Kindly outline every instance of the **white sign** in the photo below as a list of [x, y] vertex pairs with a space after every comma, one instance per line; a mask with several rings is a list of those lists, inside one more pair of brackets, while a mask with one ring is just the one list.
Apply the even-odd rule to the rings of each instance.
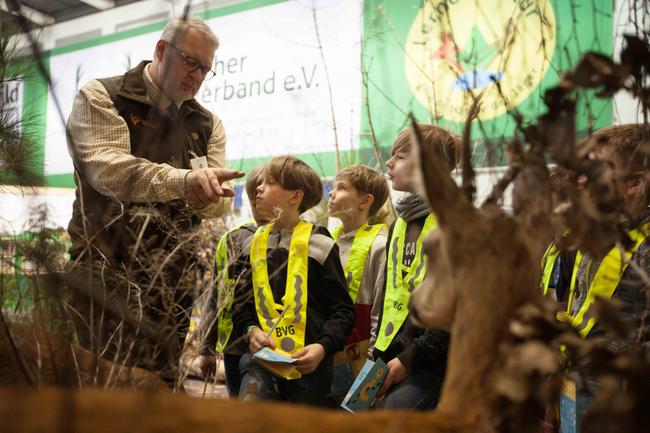
[[22, 121], [23, 97], [23, 80], [11, 80], [0, 83], [0, 114], [4, 125], [15, 125], [16, 132], [20, 133]]
[[[222, 119], [227, 135], [227, 159], [231, 161], [284, 154], [308, 154], [335, 151], [337, 141], [341, 150], [357, 149], [359, 141], [361, 85], [360, 58], [362, 11], [361, 1], [353, 0], [331, 0], [309, 1], [304, 0], [286, 2], [210, 19], [208, 23], [221, 40], [213, 68], [218, 74], [211, 80], [205, 82], [196, 97], [199, 102]], [[50, 68], [54, 83], [54, 92], [67, 116], [71, 109], [74, 96], [79, 87], [89, 80], [123, 73], [143, 59], [151, 59], [160, 32], [156, 32], [55, 56], [50, 59]], [[56, 114], [51, 94], [48, 103], [48, 116], [45, 154], [46, 174], [72, 173], [73, 167], [67, 152], [63, 122]]]

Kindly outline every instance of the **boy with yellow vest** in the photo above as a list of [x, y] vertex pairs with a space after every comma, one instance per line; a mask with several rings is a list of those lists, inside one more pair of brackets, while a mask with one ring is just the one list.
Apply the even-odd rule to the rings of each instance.
[[[422, 246], [424, 240], [437, 226], [436, 217], [431, 213], [426, 199], [417, 194], [414, 173], [418, 169], [410, 151], [410, 131], [401, 131], [394, 144], [391, 157], [387, 162], [388, 176], [394, 190], [408, 193], [395, 206], [398, 217], [391, 226], [388, 234], [386, 280], [377, 339], [375, 343], [374, 358], [380, 358], [387, 363], [389, 371], [378, 395], [385, 397], [380, 404], [383, 408], [428, 410], [436, 406], [444, 378], [449, 341], [449, 333], [436, 328], [422, 329], [416, 327], [410, 322], [408, 305], [412, 290], [423, 281], [426, 270], [426, 258]], [[443, 129], [433, 125], [418, 125], [423, 145], [434, 149], [450, 171], [457, 165], [458, 138]]]
[[216, 372], [216, 353], [223, 353], [226, 384], [230, 396], [238, 396], [241, 375], [239, 369], [239, 363], [243, 354], [247, 352], [247, 346], [243, 340], [243, 336], [233, 329], [232, 318], [232, 304], [234, 297], [234, 284], [238, 276], [232, 272], [236, 265], [237, 261], [241, 259], [243, 246], [254, 234], [257, 226], [269, 223], [257, 211], [255, 205], [257, 190], [263, 179], [263, 166], [259, 166], [252, 169], [248, 174], [245, 186], [246, 192], [250, 203], [253, 220], [229, 230], [220, 238], [215, 253], [215, 265], [214, 272], [216, 280], [211, 290], [206, 307], [200, 330], [201, 340], [199, 365], [205, 378]]
[[352, 344], [368, 341], [367, 357], [371, 357], [377, 334], [378, 320], [384, 283], [384, 272], [386, 261], [386, 226], [382, 224], [369, 225], [369, 218], [375, 216], [387, 200], [389, 193], [386, 177], [371, 168], [361, 165], [355, 165], [339, 171], [334, 180], [332, 189], [329, 194], [328, 215], [340, 219], [342, 224], [333, 231], [333, 236], [338, 245], [340, 257], [346, 277], [349, 293], [355, 305], [356, 317], [355, 327], [346, 342], [346, 346]]
[[[635, 332], [629, 337], [631, 341], [639, 341], [648, 346], [650, 341], [650, 322], [647, 317], [650, 313], [645, 293], [648, 289], [638, 270], [650, 276], [650, 243], [648, 236], [650, 229], [649, 192], [647, 179], [650, 162], [643, 148], [647, 149], [650, 144], [650, 127], [634, 124], [612, 126], [599, 130], [588, 139], [587, 145], [593, 147], [588, 157], [609, 161], [613, 169], [613, 182], [622, 202], [626, 216], [625, 227], [631, 240], [631, 248], [623, 253], [616, 245], [603, 257], [597, 258], [581, 252], [577, 254], [570, 286], [567, 312], [572, 323], [583, 337], [590, 337], [604, 333], [594, 319], [587, 314], [596, 297], [615, 298], [621, 301], [622, 314], [633, 323]], [[630, 266], [628, 262], [634, 262], [635, 266]]]
[[[248, 254], [247, 260], [243, 261], [242, 277], [236, 282], [233, 315], [234, 326], [248, 338], [250, 352], [242, 357], [240, 368], [243, 375], [239, 398], [248, 399], [252, 393], [256, 399], [288, 401], [314, 405], [325, 405], [332, 381], [332, 355], [342, 348], [354, 325], [355, 313], [347, 288], [336, 245], [325, 228], [308, 223], [299, 217], [302, 213], [319, 203], [322, 197], [322, 184], [315, 171], [294, 156], [274, 157], [266, 166], [262, 184], [257, 188], [256, 208], [259, 213], [268, 217], [272, 223], [259, 227], [245, 250]], [[266, 347], [281, 351], [296, 359], [297, 372], [286, 379], [275, 376], [254, 360], [251, 355]]]

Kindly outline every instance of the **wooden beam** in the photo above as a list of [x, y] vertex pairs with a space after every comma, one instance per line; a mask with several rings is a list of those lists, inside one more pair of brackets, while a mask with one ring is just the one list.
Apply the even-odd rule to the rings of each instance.
[[[20, 5], [20, 14], [22, 15], [30, 21], [38, 25], [43, 26], [55, 23], [55, 18], [51, 16], [37, 10], [24, 5]], [[5, 0], [0, 0], [0, 9], [9, 13], [16, 14], [13, 9], [9, 7], [9, 6]]]
[[111, 0], [80, 0], [84, 3], [97, 9], [102, 10], [110, 9], [115, 7], [115, 1]]

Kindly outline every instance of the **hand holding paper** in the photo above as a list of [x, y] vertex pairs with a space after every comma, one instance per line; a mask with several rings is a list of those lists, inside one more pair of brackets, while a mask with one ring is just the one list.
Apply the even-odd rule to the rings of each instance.
[[325, 356], [325, 349], [320, 343], [314, 343], [306, 346], [292, 355], [292, 357], [296, 359], [297, 370], [304, 374], [312, 373], [318, 366]]
[[388, 374], [387, 374], [382, 386], [377, 395], [377, 398], [381, 398], [385, 393], [392, 385], [400, 383], [406, 376], [407, 372], [406, 368], [398, 358], [394, 358], [387, 363], [388, 370]]
[[276, 347], [275, 343], [269, 335], [265, 333], [259, 328], [254, 328], [251, 333], [249, 343], [249, 349], [252, 353], [256, 353], [266, 347], [270, 348], [273, 351]]
[[296, 369], [297, 359], [292, 358], [288, 353], [278, 350], [272, 350], [266, 347], [253, 354], [253, 358], [261, 365], [274, 374], [285, 379], [295, 379], [300, 377], [300, 372]]

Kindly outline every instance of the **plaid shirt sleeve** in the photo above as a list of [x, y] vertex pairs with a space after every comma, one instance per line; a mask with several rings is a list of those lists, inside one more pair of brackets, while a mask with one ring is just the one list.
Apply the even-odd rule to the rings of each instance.
[[[208, 143], [208, 166], [221, 168], [225, 167], [225, 151], [226, 139], [224, 127], [220, 119], [214, 115], [213, 129], [212, 134]], [[230, 211], [232, 199], [227, 198], [221, 198], [218, 202], [211, 204], [204, 208], [196, 211], [197, 216], [201, 218], [209, 218], [221, 216]], [[221, 185], [231, 189], [233, 187], [228, 181]]]
[[[122, 201], [139, 202], [164, 202], [185, 198], [185, 177], [190, 170], [175, 168], [168, 164], [159, 164], [131, 155], [128, 126], [118, 112], [104, 87], [98, 80], [92, 80], [80, 89], [75, 99], [72, 112], [68, 120], [69, 149], [73, 149], [71, 154], [78, 168], [82, 169], [90, 185], [99, 192]], [[212, 167], [225, 167], [225, 135], [221, 121], [215, 117], [213, 133], [208, 144], [208, 165]], [[200, 217], [212, 217], [221, 215], [229, 209], [231, 200], [224, 199], [196, 212]]]

